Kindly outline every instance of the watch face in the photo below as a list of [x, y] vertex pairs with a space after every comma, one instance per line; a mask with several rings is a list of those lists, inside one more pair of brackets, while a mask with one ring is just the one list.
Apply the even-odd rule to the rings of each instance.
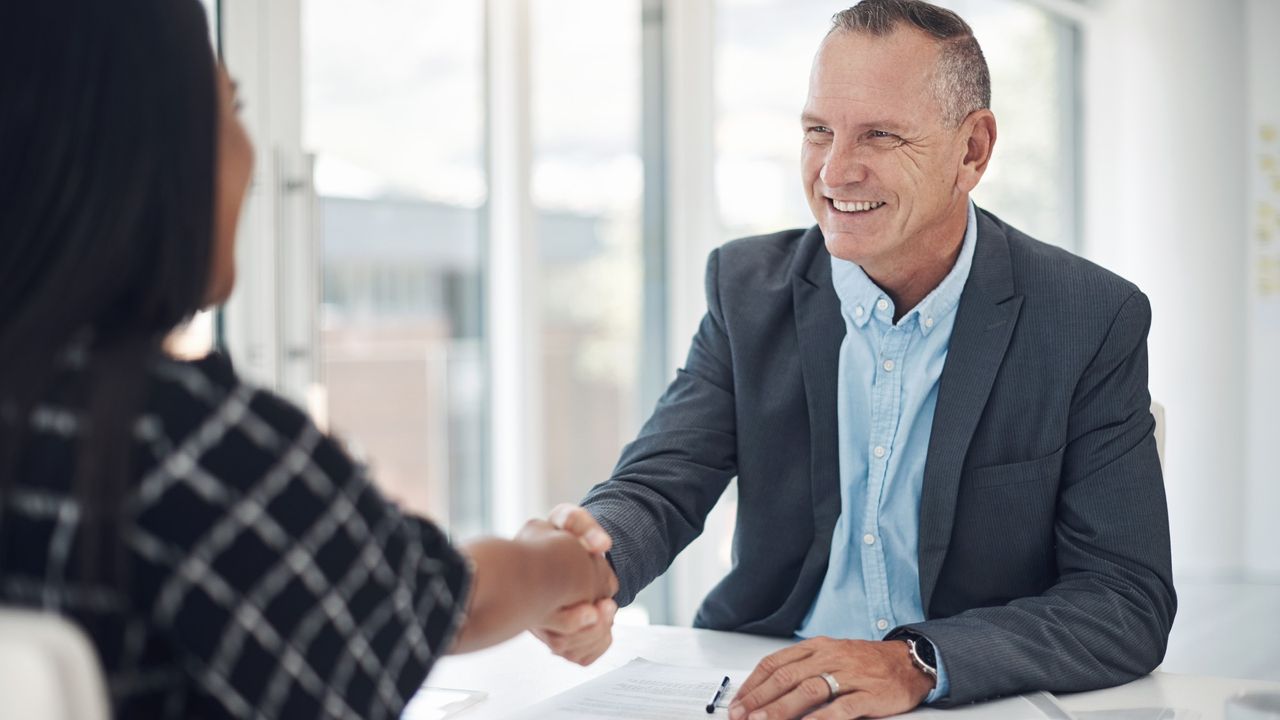
[[917, 635], [915, 644], [917, 654], [923, 662], [932, 668], [936, 669], [937, 665], [935, 652], [932, 643], [926, 638]]
[[936, 671], [937, 665], [935, 650], [931, 641], [918, 633], [907, 629], [901, 629], [885, 639], [892, 640], [907, 641], [914, 659], [926, 665], [930, 671]]

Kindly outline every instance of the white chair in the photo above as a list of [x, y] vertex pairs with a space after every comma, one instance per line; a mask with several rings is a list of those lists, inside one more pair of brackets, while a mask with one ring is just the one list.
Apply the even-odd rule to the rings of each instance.
[[1162, 470], [1164, 469], [1165, 426], [1165, 410], [1161, 404], [1153, 401], [1151, 405], [1151, 412], [1154, 418], [1155, 424], [1154, 434], [1157, 445], [1158, 455]]
[[0, 719], [49, 720], [108, 720], [110, 711], [104, 679], [95, 651], [85, 633], [70, 621], [57, 614], [0, 607]]

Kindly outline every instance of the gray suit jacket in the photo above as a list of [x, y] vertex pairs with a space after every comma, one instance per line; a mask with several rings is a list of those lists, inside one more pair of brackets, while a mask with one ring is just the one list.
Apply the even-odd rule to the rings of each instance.
[[[980, 210], [975, 258], [961, 298], [939, 390], [923, 481], [918, 561], [925, 621], [911, 627], [935, 643], [950, 677], [949, 705], [1031, 690], [1080, 691], [1118, 684], [1150, 672], [1162, 660], [1175, 611], [1166, 504], [1149, 409], [1146, 338], [1150, 323], [1150, 303], [1134, 285], [1080, 258], [1032, 239]], [[620, 579], [619, 604], [627, 604], [700, 533], [706, 516], [732, 478], [738, 477], [739, 500], [732, 571], [706, 596], [694, 623], [703, 628], [792, 636], [821, 588], [840, 506], [836, 410], [837, 358], [844, 330], [823, 238], [817, 227], [733, 241], [710, 254], [706, 283], [708, 308], [686, 362], [636, 439], [625, 448], [612, 477], [592, 490], [583, 503], [615, 540], [610, 557]]]

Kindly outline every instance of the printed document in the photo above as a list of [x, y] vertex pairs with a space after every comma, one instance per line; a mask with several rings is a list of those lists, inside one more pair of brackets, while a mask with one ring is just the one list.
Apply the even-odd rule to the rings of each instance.
[[[626, 665], [531, 707], [515, 717], [523, 719], [562, 720], [726, 720], [728, 703], [752, 670], [673, 666], [636, 658]], [[1061, 709], [1051, 695], [1043, 692], [943, 711], [925, 708], [898, 717], [943, 720], [1070, 720], [1071, 716]], [[706, 712], [706, 707], [725, 676], [730, 678], [729, 688], [722, 696], [713, 715]]]

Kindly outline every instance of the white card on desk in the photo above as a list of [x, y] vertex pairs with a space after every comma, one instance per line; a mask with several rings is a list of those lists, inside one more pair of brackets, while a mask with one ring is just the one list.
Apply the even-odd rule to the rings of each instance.
[[926, 720], [1076, 720], [1074, 716], [1061, 707], [1051, 694], [1043, 692], [1038, 692], [941, 710], [927, 707], [919, 708], [912, 712], [898, 717]]
[[453, 717], [463, 710], [484, 700], [488, 696], [484, 692], [424, 686], [415, 693], [401, 714], [400, 720], [445, 720]]

